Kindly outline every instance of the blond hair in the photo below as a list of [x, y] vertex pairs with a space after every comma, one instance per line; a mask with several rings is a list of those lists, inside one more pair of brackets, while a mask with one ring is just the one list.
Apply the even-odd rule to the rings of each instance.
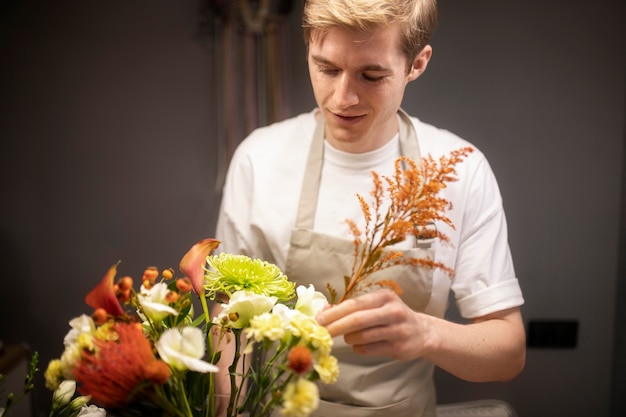
[[306, 46], [308, 46], [314, 31], [323, 31], [335, 27], [342, 27], [352, 30], [366, 32], [395, 23], [399, 23], [401, 34], [401, 42], [400, 49], [407, 58], [409, 67], [417, 55], [428, 43], [437, 23], [437, 11], [436, 0], [305, 0], [302, 22]]

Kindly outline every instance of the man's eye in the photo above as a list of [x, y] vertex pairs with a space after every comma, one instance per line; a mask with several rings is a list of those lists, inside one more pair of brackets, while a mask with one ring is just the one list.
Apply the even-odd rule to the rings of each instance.
[[320, 72], [324, 74], [332, 75], [337, 73], [337, 70], [332, 68], [324, 67], [318, 67]]
[[363, 76], [363, 77], [365, 80], [375, 82], [380, 81], [385, 77], [381, 76], [377, 76], [369, 75], [364, 73]]

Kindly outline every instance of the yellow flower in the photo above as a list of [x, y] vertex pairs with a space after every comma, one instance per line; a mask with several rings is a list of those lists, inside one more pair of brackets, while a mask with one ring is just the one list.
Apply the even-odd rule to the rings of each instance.
[[63, 379], [63, 367], [60, 359], [53, 359], [49, 364], [44, 374], [46, 387], [51, 390], [54, 391], [59, 387], [60, 383]]
[[95, 348], [93, 342], [94, 337], [90, 334], [85, 333], [78, 335], [77, 343], [78, 347], [82, 350], [84, 350], [93, 351]]
[[281, 301], [291, 300], [294, 296], [295, 283], [291, 282], [287, 278], [276, 265], [257, 259], [252, 259], [246, 256], [223, 253], [217, 256], [207, 256], [207, 263], [212, 269], [207, 270], [205, 277], [205, 288], [213, 297], [220, 291], [230, 297], [234, 292], [243, 290], [267, 296], [275, 296]]
[[106, 341], [113, 341], [118, 339], [117, 333], [113, 330], [114, 322], [108, 322], [103, 325], [98, 327], [94, 333], [94, 337], [99, 340]]
[[282, 415], [285, 417], [307, 417], [319, 406], [319, 390], [315, 383], [302, 378], [300, 378], [296, 381], [288, 384], [284, 391]]
[[293, 335], [297, 337], [301, 337], [302, 342], [312, 347], [315, 351], [319, 351], [326, 354], [330, 353], [333, 343], [332, 338], [326, 328], [319, 325], [315, 319], [304, 314], [301, 313], [292, 315], [289, 328]]
[[267, 312], [253, 317], [250, 321], [250, 327], [246, 328], [245, 332], [248, 339], [252, 339], [257, 342], [260, 342], [266, 339], [273, 341], [279, 340], [284, 336], [285, 332], [284, 324], [282, 318], [278, 315]]
[[338, 365], [337, 358], [331, 355], [327, 354], [321, 354], [316, 359], [313, 366], [315, 370], [318, 374], [321, 380], [324, 384], [328, 384], [335, 383], [338, 377], [339, 373], [339, 369]]

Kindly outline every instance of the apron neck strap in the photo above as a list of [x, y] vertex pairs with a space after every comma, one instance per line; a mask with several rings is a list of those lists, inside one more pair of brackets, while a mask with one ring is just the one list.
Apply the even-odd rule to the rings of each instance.
[[[313, 228], [321, 178], [321, 174], [323, 165], [324, 145], [324, 131], [325, 123], [321, 114], [318, 119], [309, 151], [308, 157], [300, 193], [300, 198], [295, 226], [296, 228], [313, 230]], [[405, 110], [398, 109], [399, 129], [399, 137], [401, 154], [409, 157], [418, 163], [421, 159], [417, 135], [413, 125]]]

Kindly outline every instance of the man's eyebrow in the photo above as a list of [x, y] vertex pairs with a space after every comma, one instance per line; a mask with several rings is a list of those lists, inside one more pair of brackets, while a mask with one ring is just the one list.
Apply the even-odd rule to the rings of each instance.
[[[380, 65], [376, 64], [367, 64], [360, 68], [361, 71], [385, 72], [389, 72], [389, 69]], [[317, 55], [312, 55], [311, 58], [315, 63], [320, 64], [331, 66], [338, 66], [331, 61], [321, 56]]]
[[319, 64], [323, 64], [331, 66], [336, 66], [332, 62], [327, 59], [322, 57], [318, 55], [312, 55], [312, 60]]

